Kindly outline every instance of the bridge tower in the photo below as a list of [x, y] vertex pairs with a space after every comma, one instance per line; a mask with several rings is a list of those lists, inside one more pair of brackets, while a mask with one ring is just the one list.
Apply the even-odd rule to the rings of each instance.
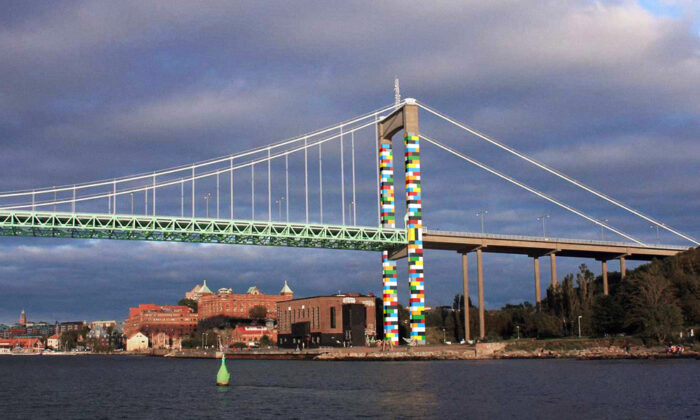
[[[405, 185], [406, 191], [406, 224], [408, 244], [405, 254], [408, 260], [410, 327], [410, 337], [418, 344], [425, 344], [425, 323], [424, 268], [422, 234], [422, 207], [421, 184], [420, 149], [418, 114], [418, 107], [414, 99], [406, 98], [404, 106], [398, 109], [378, 123], [378, 131], [380, 162], [380, 199], [381, 203], [380, 222], [383, 227], [395, 227], [395, 216], [393, 157], [392, 137], [403, 128], [405, 149], [404, 158]], [[398, 345], [398, 308], [396, 262], [394, 255], [390, 250], [384, 250], [382, 256], [383, 283], [384, 327], [385, 339], [389, 339]]]

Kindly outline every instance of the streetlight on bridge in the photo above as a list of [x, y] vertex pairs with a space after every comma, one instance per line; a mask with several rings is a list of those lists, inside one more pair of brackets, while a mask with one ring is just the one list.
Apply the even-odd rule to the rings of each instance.
[[131, 215], [135, 214], [134, 213], [134, 196], [133, 191], [131, 194], [130, 192], [131, 206]]
[[205, 199], [206, 203], [206, 218], [209, 218], [209, 202], [211, 197], [211, 193], [207, 193], [203, 198]]
[[488, 212], [487, 210], [483, 210], [476, 213], [477, 218], [478, 217], [480, 217], [481, 227], [481, 233], [483, 234], [485, 233], [484, 220], [485, 215], [489, 213]]
[[542, 222], [542, 224], [543, 238], [546, 238], [546, 226], [545, 221], [550, 218], [550, 215], [546, 214], [538, 217], [537, 216], [537, 220]]
[[278, 204], [278, 217], [279, 221], [282, 221], [281, 213], [282, 203], [285, 199], [285, 197], [280, 197], [279, 199], [274, 202], [277, 204]]
[[649, 227], [652, 229], [656, 229], [656, 244], [659, 245], [660, 243], [660, 239], [659, 226], [657, 225], [653, 225]]
[[[604, 241], [605, 241], [605, 234], [604, 236], [605, 231], [605, 227], [603, 226], [601, 226], [601, 240]], [[608, 220], [610, 219], [600, 219], [599, 221], [604, 224], [610, 221]]]

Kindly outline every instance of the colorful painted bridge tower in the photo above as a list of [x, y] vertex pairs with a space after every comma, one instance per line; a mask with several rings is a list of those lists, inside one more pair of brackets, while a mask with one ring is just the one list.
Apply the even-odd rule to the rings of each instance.
[[[382, 227], [396, 227], [392, 137], [403, 128], [404, 134], [404, 144], [405, 156], [404, 163], [406, 194], [406, 224], [408, 243], [405, 254], [408, 260], [410, 327], [410, 337], [417, 344], [425, 344], [425, 327], [424, 264], [423, 255], [420, 149], [418, 117], [418, 107], [414, 99], [406, 98], [404, 106], [398, 109], [378, 123], [380, 179], [381, 223]], [[382, 256], [384, 328], [385, 339], [389, 339], [398, 345], [398, 311], [396, 254], [384, 249]]]

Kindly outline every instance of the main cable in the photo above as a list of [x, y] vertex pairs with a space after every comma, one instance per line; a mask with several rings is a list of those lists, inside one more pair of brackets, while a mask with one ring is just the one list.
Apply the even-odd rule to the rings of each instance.
[[650, 217], [626, 205], [615, 199], [604, 194], [561, 172], [535, 160], [511, 147], [504, 144], [450, 117], [419, 102], [418, 106], [432, 114], [506, 151], [558, 177], [598, 197], [639, 217], [696, 245], [700, 245], [700, 242], [691, 237], [671, 228], [665, 224]]
[[627, 234], [576, 209], [554, 198], [531, 187], [480, 162], [439, 142], [424, 135], [420, 135], [420, 138], [476, 166], [501, 178], [546, 200], [594, 223], [628, 239], [642, 246], [647, 246], [646, 244]]

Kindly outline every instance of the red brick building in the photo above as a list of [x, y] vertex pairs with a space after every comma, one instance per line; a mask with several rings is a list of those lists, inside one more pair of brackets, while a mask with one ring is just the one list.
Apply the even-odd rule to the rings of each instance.
[[44, 351], [44, 345], [40, 338], [30, 337], [26, 338], [18, 338], [0, 339], [0, 352], [15, 352], [32, 353]]
[[381, 321], [381, 313], [382, 307], [381, 300], [373, 296], [366, 296], [355, 294], [341, 294], [329, 296], [323, 296], [295, 299], [288, 302], [281, 302], [277, 305], [278, 315], [278, 347], [293, 347], [344, 346], [348, 345], [357, 346], [365, 345], [368, 340], [382, 338], [381, 327], [378, 331], [377, 319]]
[[249, 345], [253, 343], [258, 343], [266, 335], [272, 342], [276, 342], [277, 338], [277, 331], [273, 328], [269, 328], [265, 326], [237, 326], [233, 331], [229, 345], [237, 342]]
[[277, 319], [277, 311], [276, 307], [277, 303], [292, 300], [293, 298], [293, 292], [285, 281], [284, 286], [278, 295], [268, 295], [260, 293], [259, 289], [255, 286], [249, 287], [246, 293], [242, 294], [236, 294], [230, 289], [219, 289], [216, 295], [212, 294], [199, 294], [198, 313], [200, 319], [204, 319], [219, 316], [224, 316], [234, 318], [250, 318], [250, 309], [256, 306], [263, 306], [267, 309], [266, 318], [271, 319]]
[[176, 306], [149, 304], [140, 304], [139, 306], [130, 308], [129, 315], [124, 324], [124, 332], [127, 337], [130, 337], [137, 332], [141, 332], [149, 338], [149, 342], [154, 342], [157, 334], [159, 344], [179, 342], [182, 336], [191, 334], [195, 330], [198, 320], [198, 314], [193, 312], [192, 309], [186, 306]]

